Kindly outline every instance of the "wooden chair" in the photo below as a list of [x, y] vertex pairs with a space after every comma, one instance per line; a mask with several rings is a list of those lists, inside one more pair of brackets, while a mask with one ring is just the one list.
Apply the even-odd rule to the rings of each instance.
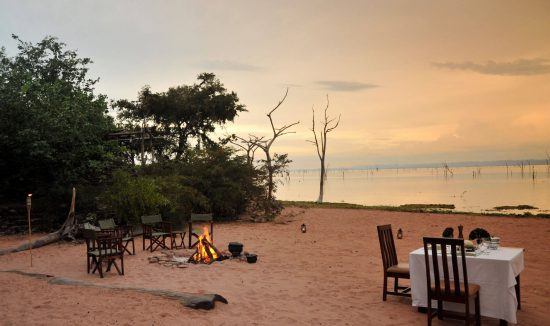
[[[392, 232], [391, 225], [382, 225], [377, 227], [378, 234], [380, 245], [383, 264], [384, 277], [383, 286], [383, 301], [386, 301], [387, 295], [392, 295], [410, 297], [410, 288], [408, 287], [399, 286], [398, 281], [400, 279], [410, 279], [409, 264], [407, 263], [399, 263], [398, 260]], [[389, 277], [394, 278], [394, 287], [393, 291], [387, 291], [387, 278]]]
[[[196, 214], [192, 213], [188, 225], [188, 248], [192, 248], [197, 245], [199, 236], [199, 232], [202, 233], [202, 231], [196, 230], [193, 229], [193, 223], [202, 223], [202, 224], [206, 223], [210, 225], [210, 235], [212, 242], [214, 241], [213, 232], [213, 218], [212, 214]], [[192, 238], [194, 237], [198, 240], [194, 242], [192, 244]]]
[[89, 229], [84, 228], [82, 234], [86, 244], [87, 271], [88, 275], [90, 272], [92, 267], [94, 267], [97, 263], [97, 243], [96, 241], [97, 237], [96, 231]]
[[[469, 313], [471, 298], [475, 300], [475, 315], [474, 317], [476, 325], [481, 325], [480, 312], [480, 301], [479, 296], [480, 286], [469, 282], [468, 281], [466, 262], [466, 257], [463, 239], [435, 238], [425, 238], [423, 240], [426, 269], [428, 301], [428, 306], [427, 310], [428, 318], [428, 325], [431, 325], [432, 319], [436, 315], [440, 320], [444, 317], [448, 317], [465, 320], [465, 325], [469, 325], [471, 317]], [[444, 301], [465, 304], [465, 315], [458, 313], [443, 310], [442, 303]], [[459, 270], [458, 256], [457, 251], [461, 254], [462, 277], [464, 282], [461, 282], [461, 277]], [[437, 300], [437, 310], [432, 314], [432, 300]], [[449, 263], [449, 250], [452, 264]], [[433, 271], [433, 285], [432, 282], [431, 271]], [[441, 266], [439, 265], [439, 257], [441, 257]], [[450, 273], [450, 268], [452, 268], [452, 280]], [[440, 249], [440, 255], [438, 256], [438, 248]], [[443, 274], [443, 278], [441, 278], [441, 270]], [[430, 269], [430, 259], [432, 262]]]
[[[158, 248], [165, 249], [169, 249], [166, 245], [166, 238], [171, 237], [173, 233], [172, 230], [172, 224], [168, 222], [163, 221], [161, 215], [148, 215], [146, 216], [142, 216], [141, 219], [143, 231], [143, 250], [149, 250], [152, 252]], [[147, 238], [149, 240], [149, 244], [146, 248], [146, 242]]]
[[[112, 265], [117, 271], [119, 275], [124, 275], [124, 247], [122, 244], [122, 237], [118, 236], [107, 236], [105, 237], [98, 237], [96, 241], [97, 241], [97, 251], [98, 249], [96, 266], [92, 272], [93, 274], [97, 268], [102, 279], [103, 277], [103, 263], [107, 263], [106, 271], [110, 271]], [[120, 268], [117, 264], [116, 261], [118, 258], [120, 261]]]
[[[122, 243], [122, 236], [117, 236], [117, 232], [112, 230], [106, 231], [97, 231], [84, 228], [83, 233], [87, 248], [87, 273], [95, 273], [96, 269], [102, 279], [103, 277], [103, 265], [106, 261], [107, 265], [106, 271], [110, 271], [112, 265], [114, 266], [120, 275], [124, 275], [124, 268], [123, 257], [124, 251]], [[121, 263], [120, 269], [116, 263], [116, 259], [120, 259]]]
[[[135, 255], [135, 248], [133, 230], [133, 226], [117, 226], [113, 218], [105, 219], [98, 221], [101, 230], [115, 230], [121, 234], [122, 239], [124, 251], [131, 255]], [[132, 252], [128, 249], [131, 242], [132, 248]]]

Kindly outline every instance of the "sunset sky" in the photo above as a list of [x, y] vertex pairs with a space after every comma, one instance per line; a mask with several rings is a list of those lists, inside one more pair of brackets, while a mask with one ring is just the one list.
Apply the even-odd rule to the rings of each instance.
[[314, 149], [306, 140], [311, 139], [311, 108], [324, 106], [326, 93], [331, 98], [330, 115], [342, 115], [340, 127], [329, 136], [328, 161], [330, 168], [387, 163], [411, 163], [543, 158], [550, 149], [550, 1], [193, 1], [0, 1], [0, 43], [10, 55], [15, 53], [15, 42], [9, 37], [13, 32], [24, 40], [37, 42], [47, 35], [55, 36], [82, 55], [93, 59], [91, 75], [102, 78], [97, 89], [112, 99], [133, 98], [145, 83], [160, 92], [171, 86], [192, 83], [200, 72], [215, 72], [228, 89], [236, 92], [249, 111], [242, 114], [227, 130], [243, 135], [252, 132], [261, 136], [270, 130], [266, 114], [290, 87], [288, 99], [274, 115], [277, 125], [301, 120], [294, 134], [284, 136], [274, 149], [278, 152], [287, 152], [294, 161], [292, 168], [312, 168], [318, 165]]

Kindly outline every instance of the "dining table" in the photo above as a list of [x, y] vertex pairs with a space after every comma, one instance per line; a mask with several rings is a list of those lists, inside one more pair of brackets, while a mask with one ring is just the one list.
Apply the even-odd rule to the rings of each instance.
[[[500, 247], [496, 249], [487, 248], [478, 250], [466, 256], [467, 275], [469, 284], [474, 283], [480, 286], [480, 310], [482, 316], [500, 319], [501, 324], [512, 323], [517, 324], [517, 310], [521, 309], [520, 292], [520, 274], [524, 268], [524, 248]], [[410, 280], [411, 286], [412, 305], [419, 308], [427, 307], [427, 280], [424, 248], [419, 248], [409, 253]], [[464, 312], [464, 305], [448, 302], [443, 302], [443, 309], [447, 310]], [[434, 300], [432, 307], [437, 305]], [[433, 280], [433, 271], [430, 272]], [[473, 311], [473, 301], [472, 306], [470, 311]]]

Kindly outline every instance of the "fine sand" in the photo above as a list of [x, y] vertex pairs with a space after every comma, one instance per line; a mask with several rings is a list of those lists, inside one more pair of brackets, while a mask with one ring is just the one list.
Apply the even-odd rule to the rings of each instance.
[[[247, 251], [257, 253], [259, 258], [256, 264], [233, 261], [181, 268], [172, 268], [148, 263], [147, 259], [151, 254], [141, 250], [141, 238], [136, 238], [137, 256], [125, 256], [125, 277], [109, 271], [104, 279], [86, 273], [85, 244], [60, 243], [33, 250], [34, 266], [30, 268], [28, 251], [0, 256], [0, 270], [12, 269], [49, 274], [101, 284], [114, 284], [200, 293], [217, 293], [228, 299], [229, 304], [217, 303], [213, 311], [187, 309], [175, 301], [135, 292], [47, 284], [44, 280], [8, 273], [0, 273], [0, 325], [76, 325], [80, 324], [117, 325], [426, 325], [426, 316], [412, 307], [409, 298], [389, 297], [386, 302], [382, 302], [382, 275], [380, 251], [375, 225], [391, 223], [395, 230], [403, 228], [405, 238], [396, 242], [399, 259], [406, 262], [409, 252], [421, 246], [422, 236], [439, 236], [445, 227], [463, 224], [466, 234], [475, 227], [483, 227], [500, 236], [503, 246], [525, 247], [525, 269], [522, 275], [522, 310], [518, 312], [519, 325], [548, 325], [547, 309], [550, 305], [550, 283], [548, 276], [550, 257], [547, 240], [550, 236], [550, 219], [389, 212], [347, 209], [313, 209], [287, 208], [278, 222], [258, 224], [240, 222], [217, 224], [215, 228], [215, 244], [225, 250], [229, 241], [241, 241]], [[25, 237], [0, 237], [0, 249], [24, 241]], [[435, 318], [434, 325], [459, 325], [452, 321], [440, 321]], [[483, 318], [483, 325], [499, 325], [497, 320]], [[307, 234], [300, 233], [301, 223], [307, 224]]]

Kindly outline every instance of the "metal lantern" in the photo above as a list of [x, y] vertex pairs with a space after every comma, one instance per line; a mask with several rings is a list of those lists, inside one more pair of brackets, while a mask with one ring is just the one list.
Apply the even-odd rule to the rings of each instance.
[[302, 224], [301, 227], [301, 231], [302, 233], [306, 233], [307, 231], [307, 229], [305, 224]]
[[398, 239], [402, 239], [403, 237], [403, 230], [400, 228], [399, 228], [397, 233], [397, 237]]

